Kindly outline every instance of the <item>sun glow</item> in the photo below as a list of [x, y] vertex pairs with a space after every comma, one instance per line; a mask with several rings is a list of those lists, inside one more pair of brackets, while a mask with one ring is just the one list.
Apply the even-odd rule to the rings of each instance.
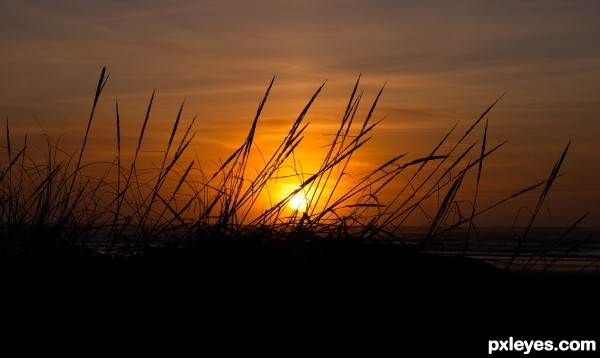
[[289, 207], [300, 212], [306, 212], [308, 208], [308, 202], [305, 193], [302, 191], [300, 191], [291, 197], [288, 203]]

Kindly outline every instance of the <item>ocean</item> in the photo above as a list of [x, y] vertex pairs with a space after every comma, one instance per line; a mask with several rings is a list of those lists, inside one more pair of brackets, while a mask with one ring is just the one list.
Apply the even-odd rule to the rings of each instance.
[[425, 229], [416, 227], [400, 229], [403, 240], [417, 247], [422, 251], [447, 256], [467, 256], [482, 260], [501, 268], [508, 268], [513, 271], [520, 272], [564, 272], [575, 273], [580, 272], [600, 274], [600, 227], [583, 227], [574, 229], [555, 227], [532, 228], [527, 232], [525, 227], [499, 227], [467, 228], [459, 228], [433, 236], [427, 243], [423, 245], [423, 237], [428, 233]]

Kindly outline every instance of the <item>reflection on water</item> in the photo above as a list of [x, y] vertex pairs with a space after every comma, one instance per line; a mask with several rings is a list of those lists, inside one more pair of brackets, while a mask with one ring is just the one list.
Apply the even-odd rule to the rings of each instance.
[[[453, 229], [433, 236], [429, 240], [425, 240], [429, 228], [417, 227], [405, 227], [400, 229], [388, 230], [387, 234], [392, 233], [394, 239], [415, 247], [424, 252], [448, 256], [466, 256], [482, 260], [503, 269], [512, 260], [509, 270], [517, 272], [566, 272], [573, 273], [582, 272], [597, 274], [600, 278], [600, 228], [577, 228], [571, 231], [566, 228], [532, 228], [521, 241], [526, 228], [498, 228], [494, 227], [474, 228], [470, 230], [466, 227]], [[88, 239], [85, 245], [89, 248], [104, 253], [112, 252], [113, 254], [121, 250], [128, 252], [135, 251], [135, 246], [141, 244], [124, 240], [107, 242], [105, 238]], [[160, 246], [166, 242], [174, 243], [170, 240], [157, 240], [150, 245]], [[514, 256], [518, 246], [518, 255]]]
[[[600, 274], [600, 228], [577, 228], [567, 233], [568, 228], [532, 228], [522, 240], [518, 253], [510, 267], [512, 271], [547, 272], [584, 272]], [[451, 256], [467, 256], [483, 260], [504, 269], [513, 257], [526, 228], [502, 228], [486, 227], [473, 229], [463, 228], [453, 230], [436, 236], [424, 247], [422, 251]], [[426, 230], [418, 228], [408, 228], [401, 230], [403, 239], [417, 246], [426, 234]]]

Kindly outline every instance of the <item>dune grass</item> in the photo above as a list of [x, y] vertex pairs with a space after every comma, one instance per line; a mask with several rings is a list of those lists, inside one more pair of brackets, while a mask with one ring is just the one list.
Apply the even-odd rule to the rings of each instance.
[[[155, 96], [151, 95], [131, 162], [126, 164], [122, 151], [119, 103], [115, 102], [115, 159], [111, 161], [86, 163], [85, 150], [97, 105], [109, 77], [102, 68], [80, 150], [59, 160], [60, 148], [45, 135], [47, 147], [43, 160], [32, 154], [26, 137], [21, 147], [15, 148], [11, 141], [10, 124], [6, 122], [5, 149], [0, 169], [0, 254], [4, 256], [54, 252], [87, 252], [93, 255], [109, 257], [138, 255], [155, 246], [191, 247], [206, 240], [334, 240], [391, 241], [425, 251], [438, 240], [459, 229], [463, 234], [463, 255], [468, 255], [470, 241], [477, 232], [476, 217], [526, 193], [541, 189], [538, 201], [505, 266], [512, 269], [530, 232], [566, 157], [570, 145], [565, 148], [548, 177], [483, 208], [477, 201], [484, 164], [505, 143], [489, 146], [487, 116], [501, 98], [494, 101], [452, 144], [450, 140], [458, 127], [451, 128], [427, 156], [407, 160], [407, 154], [397, 154], [363, 176], [355, 177], [348, 190], [343, 188], [353, 156], [367, 144], [380, 121], [374, 120], [374, 112], [384, 88], [379, 91], [363, 119], [357, 116], [364, 96], [359, 89], [360, 75], [353, 88], [333, 139], [324, 149], [323, 160], [315, 173], [303, 173], [294, 156], [305, 135], [307, 114], [325, 85], [318, 87], [275, 150], [266, 157], [255, 148], [255, 137], [262, 112], [273, 89], [274, 79], [270, 83], [259, 105], [244, 141], [213, 173], [206, 173], [197, 160], [183, 162], [196, 135], [194, 129], [195, 117], [185, 125], [182, 118], [183, 102], [174, 121], [160, 164], [148, 170], [140, 167], [139, 160]], [[257, 213], [255, 209], [265, 196], [272, 198], [269, 188], [281, 181], [284, 168], [293, 168], [300, 183], [289, 195]], [[437, 208], [420, 240], [408, 242], [400, 233], [411, 216], [424, 213], [423, 205], [428, 202], [437, 202]], [[475, 176], [474, 196], [469, 200], [469, 210], [464, 210], [457, 198], [470, 174]], [[299, 192], [308, 193], [305, 210], [290, 211], [288, 203]], [[539, 264], [542, 252], [538, 249], [518, 268], [526, 271]], [[251, 169], [252, 157], [261, 155], [263, 166]], [[584, 219], [585, 215], [552, 244], [560, 242]], [[400, 187], [392, 195], [386, 194], [393, 184]], [[559, 257], [545, 264], [543, 271], [552, 266]], [[86, 174], [91, 167], [96, 174], [92, 176]]]

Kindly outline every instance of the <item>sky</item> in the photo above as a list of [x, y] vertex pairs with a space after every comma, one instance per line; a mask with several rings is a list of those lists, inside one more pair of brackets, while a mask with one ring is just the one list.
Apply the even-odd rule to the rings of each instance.
[[[196, 1], [48, 1], [4, 0], [0, 5], [0, 117], [9, 121], [12, 135], [39, 135], [44, 130], [66, 146], [77, 147], [85, 127], [100, 70], [105, 66], [110, 74], [92, 130], [90, 160], [98, 160], [107, 152], [103, 145], [114, 140], [115, 99], [119, 102], [125, 145], [134, 145], [152, 91], [157, 90], [148, 136], [148, 145], [165, 142], [165, 129], [170, 127], [183, 101], [185, 121], [197, 115], [196, 155], [208, 166], [215, 165], [241, 144], [269, 82], [275, 75], [275, 83], [255, 140], [262, 150], [269, 151], [321, 84], [327, 82], [309, 114], [310, 126], [304, 146], [304, 166], [309, 169], [318, 158], [316, 149], [340, 119], [348, 97], [359, 75], [367, 109], [381, 87], [386, 85], [374, 116], [383, 120], [362, 155], [356, 158], [355, 170], [366, 171], [369, 166], [408, 151], [414, 157], [425, 155], [457, 123], [462, 131], [502, 94], [506, 93], [489, 115], [489, 143], [508, 142], [487, 166], [481, 185], [489, 197], [502, 197], [546, 178], [569, 140], [572, 145], [561, 175], [548, 199], [553, 225], [568, 226], [588, 211], [592, 213], [583, 224], [596, 227], [600, 222], [600, 26], [600, 3], [592, 0], [504, 1], [388, 1], [384, 0]], [[484, 224], [510, 224], [519, 206], [535, 206], [535, 198], [501, 210]]]

